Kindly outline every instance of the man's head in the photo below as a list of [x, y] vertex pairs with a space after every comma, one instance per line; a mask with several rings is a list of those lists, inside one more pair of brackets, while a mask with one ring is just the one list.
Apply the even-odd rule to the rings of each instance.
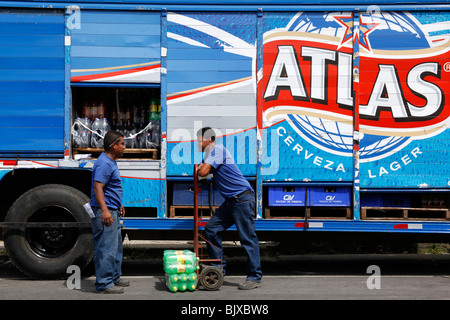
[[125, 149], [124, 136], [123, 134], [116, 131], [109, 131], [105, 134], [104, 141], [104, 150], [107, 152], [113, 153], [116, 157], [118, 157], [122, 156]]
[[198, 150], [202, 152], [203, 152], [208, 145], [215, 142], [216, 136], [215, 131], [210, 127], [203, 127], [202, 129], [198, 130], [197, 135], [197, 142]]

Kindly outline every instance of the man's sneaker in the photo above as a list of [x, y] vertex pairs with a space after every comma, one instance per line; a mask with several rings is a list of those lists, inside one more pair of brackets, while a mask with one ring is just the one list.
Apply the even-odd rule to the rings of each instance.
[[128, 280], [124, 280], [120, 279], [119, 281], [114, 283], [115, 286], [126, 287], [130, 286], [130, 282]]
[[242, 290], [249, 290], [254, 289], [260, 287], [260, 282], [259, 282], [252, 280], [246, 280], [243, 284], [239, 284], [238, 288]]
[[99, 292], [99, 293], [108, 294], [119, 294], [124, 293], [124, 291], [123, 287], [115, 286], [115, 285], [113, 286], [108, 288], [104, 290]]

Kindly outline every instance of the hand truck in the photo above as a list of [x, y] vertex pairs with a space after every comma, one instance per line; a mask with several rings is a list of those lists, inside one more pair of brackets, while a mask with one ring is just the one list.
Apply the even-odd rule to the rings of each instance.
[[[202, 191], [199, 185], [198, 166], [196, 163], [194, 166], [194, 250], [195, 254], [199, 260], [200, 270], [197, 270], [198, 285], [202, 285], [204, 289], [211, 291], [219, 289], [223, 283], [224, 279], [222, 261], [222, 252], [220, 259], [209, 259], [204, 257], [209, 255], [203, 253], [203, 241], [211, 245], [212, 245], [205, 237], [202, 232], [204, 225], [202, 217], [199, 213], [198, 194]], [[210, 187], [209, 198], [209, 203], [211, 214], [212, 212], [212, 204], [211, 197], [212, 191]], [[205, 263], [210, 263], [213, 262], [220, 263], [220, 268], [215, 266], [202, 264]]]

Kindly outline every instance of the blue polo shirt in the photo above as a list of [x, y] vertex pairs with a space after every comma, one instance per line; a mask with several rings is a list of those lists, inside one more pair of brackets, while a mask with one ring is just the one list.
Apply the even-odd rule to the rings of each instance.
[[90, 203], [91, 207], [99, 207], [95, 197], [94, 190], [94, 181], [97, 181], [101, 183], [105, 184], [103, 191], [104, 191], [106, 206], [113, 209], [120, 209], [122, 205], [122, 198], [123, 194], [122, 183], [119, 170], [116, 162], [110, 158], [103, 152], [96, 161], [93, 167], [92, 174], [91, 203]]
[[202, 162], [212, 165], [213, 180], [214, 186], [224, 198], [230, 198], [248, 190], [254, 190], [242, 174], [227, 149], [222, 144], [216, 144], [211, 150], [210, 152]]

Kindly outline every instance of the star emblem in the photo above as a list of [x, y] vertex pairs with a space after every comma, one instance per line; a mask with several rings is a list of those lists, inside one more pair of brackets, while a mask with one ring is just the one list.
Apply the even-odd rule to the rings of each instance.
[[362, 22], [362, 14], [360, 14], [359, 19], [359, 32], [354, 34], [354, 26], [353, 24], [354, 20], [353, 13], [347, 13], [349, 14], [335, 15], [333, 17], [345, 30], [342, 37], [337, 49], [341, 48], [342, 46], [350, 40], [355, 38], [357, 42], [369, 52], [373, 52], [372, 51], [369, 39], [369, 34], [377, 28], [380, 23], [370, 22]]
[[372, 53], [372, 51], [368, 35], [375, 30], [380, 24], [381, 23], [368, 22], [366, 23], [362, 21], [362, 15], [360, 15], [359, 19], [360, 25], [359, 30], [359, 34], [356, 34], [357, 39], [359, 44], [365, 48], [368, 52]]
[[345, 43], [353, 38], [353, 13], [348, 13], [350, 14], [338, 15], [333, 16], [333, 17], [341, 26], [345, 28], [345, 31], [343, 37], [342, 37], [337, 49], [341, 48]]

